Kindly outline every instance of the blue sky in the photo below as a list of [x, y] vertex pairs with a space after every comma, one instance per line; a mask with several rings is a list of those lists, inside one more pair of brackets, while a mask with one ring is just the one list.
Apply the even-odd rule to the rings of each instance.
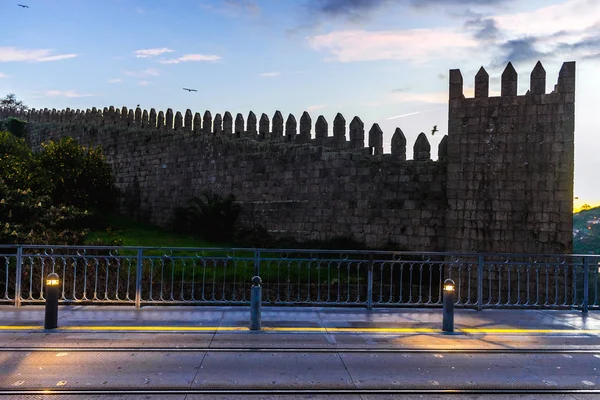
[[[412, 158], [412, 145], [420, 131], [429, 132], [436, 124], [441, 133], [429, 137], [434, 158], [438, 142], [447, 130], [448, 69], [461, 68], [468, 96], [478, 67], [484, 66], [490, 75], [490, 95], [499, 94], [499, 78], [507, 61], [512, 61], [519, 75], [519, 95], [529, 88], [529, 73], [539, 59], [547, 70], [547, 91], [551, 91], [563, 61], [577, 61], [576, 136], [575, 204], [600, 204], [600, 185], [596, 176], [600, 166], [600, 123], [597, 116], [600, 99], [600, 0], [178, 0], [20, 0], [0, 3], [4, 34], [0, 35], [0, 97], [12, 92], [32, 108], [136, 107], [201, 112], [207, 109], [214, 114], [224, 111], [273, 115], [279, 109], [285, 117], [292, 112], [298, 120], [304, 109], [311, 113], [313, 124], [321, 113], [332, 126], [335, 113], [342, 112], [348, 123], [357, 114], [369, 129], [375, 121], [383, 128], [386, 147], [398, 125], [408, 138], [408, 158]], [[195, 93], [184, 92], [182, 86], [198, 89]], [[18, 7], [19, 1], [30, 8]]]

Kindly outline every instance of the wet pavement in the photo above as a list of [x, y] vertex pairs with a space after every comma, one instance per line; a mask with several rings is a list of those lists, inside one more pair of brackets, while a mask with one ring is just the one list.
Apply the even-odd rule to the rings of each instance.
[[[0, 388], [16, 391], [39, 390], [113, 390], [110, 395], [87, 393], [84, 398], [109, 398], [220, 399], [230, 398], [259, 399], [329, 399], [456, 398], [459, 394], [418, 394], [423, 390], [539, 390], [545, 394], [518, 394], [521, 399], [563, 398], [572, 399], [600, 398], [600, 393], [551, 393], [557, 390], [600, 390], [600, 312], [590, 311], [587, 316], [578, 311], [525, 310], [456, 310], [454, 334], [441, 332], [441, 309], [381, 309], [294, 307], [264, 307], [262, 311], [262, 331], [249, 331], [250, 313], [248, 307], [145, 307], [141, 308], [97, 306], [59, 307], [58, 329], [43, 330], [44, 308], [39, 306], [14, 307], [0, 306]], [[207, 389], [263, 390], [262, 395], [205, 393], [200, 392]], [[509, 393], [460, 394], [463, 399], [512, 398]], [[413, 394], [385, 393], [365, 393], [364, 390], [416, 390]], [[300, 393], [317, 389], [348, 390], [343, 394]], [[18, 399], [49, 398], [47, 393], [28, 394], [21, 392]], [[150, 391], [138, 397], [117, 393], [133, 389]], [[72, 398], [65, 394], [52, 392], [52, 398]], [[152, 394], [152, 390], [165, 389], [175, 393]], [[299, 392], [272, 394], [273, 390], [290, 390]]]

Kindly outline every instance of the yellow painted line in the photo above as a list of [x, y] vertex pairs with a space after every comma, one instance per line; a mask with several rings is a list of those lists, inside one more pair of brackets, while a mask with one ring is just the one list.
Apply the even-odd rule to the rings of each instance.
[[[178, 331], [197, 332], [232, 332], [249, 331], [249, 327], [216, 327], [194, 326], [67, 326], [63, 327], [59, 327], [54, 331], [125, 331], [136, 332]], [[321, 327], [263, 327], [261, 331], [278, 332], [301, 332], [324, 333], [342, 332], [355, 333], [402, 333], [406, 334], [417, 333], [429, 334], [434, 333], [442, 333], [442, 329], [432, 328], [403, 328], [399, 327], [379, 328]], [[454, 331], [458, 333], [479, 334], [589, 334], [600, 335], [600, 329], [530, 329], [508, 328], [458, 328]], [[21, 331], [26, 330], [30, 331], [43, 330], [43, 326], [16, 326], [0, 326], [0, 331]]]
[[291, 332], [326, 332], [330, 328], [320, 327], [262, 327], [261, 329], [265, 331], [270, 331]]
[[528, 329], [506, 328], [465, 328], [457, 330], [466, 333], [516, 333], [520, 334], [521, 333], [525, 334], [530, 333], [544, 333], [548, 334], [561, 333], [565, 333], [572, 334], [577, 333], [600, 334], [600, 330], [590, 330], [568, 329]]
[[442, 329], [426, 328], [326, 328], [330, 332], [364, 332], [387, 333], [440, 333]]
[[43, 329], [43, 326], [0, 326], [0, 330], [36, 330]]
[[64, 330], [68, 331], [79, 330], [104, 331], [195, 331], [204, 332], [227, 331], [246, 331], [250, 328], [242, 327], [205, 327], [183, 326], [70, 326], [68, 327], [61, 327], [56, 330]]

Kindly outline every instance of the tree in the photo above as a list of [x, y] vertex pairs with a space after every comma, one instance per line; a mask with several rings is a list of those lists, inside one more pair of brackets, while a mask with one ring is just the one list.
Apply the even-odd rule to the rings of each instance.
[[22, 103], [24, 102], [17, 100], [15, 94], [10, 93], [5, 97], [0, 100], [0, 107], [1, 107], [8, 111], [15, 112], [19, 112], [21, 113], [28, 110], [30, 108], [26, 105]]
[[588, 204], [585, 204], [581, 206], [581, 210], [583, 211], [586, 210], [590, 210], [591, 208], [592, 207]]

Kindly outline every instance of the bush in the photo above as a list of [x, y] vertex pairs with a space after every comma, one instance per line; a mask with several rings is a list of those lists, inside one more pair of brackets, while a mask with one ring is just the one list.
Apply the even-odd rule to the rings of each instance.
[[220, 195], [209, 191], [203, 191], [200, 195], [189, 200], [186, 208], [179, 208], [175, 209], [174, 218], [174, 228], [177, 232], [186, 233], [197, 235], [207, 240], [214, 241], [228, 241], [233, 238], [235, 230], [235, 226], [241, 210], [240, 206], [235, 201], [235, 196], [231, 194], [226, 197]]
[[34, 244], [38, 243], [67, 244], [82, 244], [87, 232], [85, 228], [90, 216], [88, 212], [64, 205], [56, 207], [52, 205], [48, 196], [36, 194], [30, 189], [20, 189], [8, 186], [4, 180], [0, 178], [0, 219], [2, 226], [0, 226], [0, 243], [29, 243]]
[[117, 190], [110, 169], [99, 150], [82, 148], [71, 137], [56, 143], [50, 142], [41, 154], [34, 154], [27, 146], [24, 140], [8, 132], [0, 132], [0, 225], [0, 243], [83, 244], [89, 227], [97, 216], [96, 210], [108, 210], [116, 205]]
[[24, 138], [26, 134], [27, 130], [27, 122], [14, 117], [7, 117], [4, 121], [0, 121], [0, 130], [6, 130], [18, 138]]
[[119, 195], [110, 167], [106, 162], [100, 148], [86, 148], [78, 144], [73, 138], [68, 137], [56, 142], [51, 141], [42, 145], [44, 149], [39, 155], [40, 165], [54, 185], [49, 194], [54, 205], [64, 204], [85, 209], [104, 211], [110, 211], [115, 209]]

